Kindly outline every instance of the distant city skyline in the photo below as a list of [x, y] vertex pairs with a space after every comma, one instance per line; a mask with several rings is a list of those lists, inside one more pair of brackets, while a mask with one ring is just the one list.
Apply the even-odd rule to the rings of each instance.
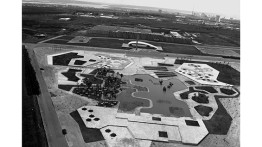
[[240, 0], [73, 0], [76, 1], [94, 2], [101, 3], [107, 3], [125, 5], [144, 6], [161, 8], [172, 9], [182, 10], [200, 12], [213, 13], [222, 15], [228, 17], [233, 17], [239, 19], [240, 17]]

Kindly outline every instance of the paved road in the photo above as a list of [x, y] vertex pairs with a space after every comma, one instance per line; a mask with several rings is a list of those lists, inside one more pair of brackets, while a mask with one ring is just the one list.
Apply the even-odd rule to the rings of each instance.
[[48, 92], [46, 84], [43, 78], [34, 53], [33, 49], [28, 49], [28, 52], [31, 59], [32, 66], [34, 67], [36, 74], [37, 80], [38, 78], [39, 86], [41, 91], [41, 95], [38, 97], [38, 101], [45, 129], [46, 132], [46, 136], [48, 141], [49, 147], [68, 147], [68, 145], [65, 137], [62, 133], [62, 129], [59, 121], [54, 107], [51, 98], [50, 93]]

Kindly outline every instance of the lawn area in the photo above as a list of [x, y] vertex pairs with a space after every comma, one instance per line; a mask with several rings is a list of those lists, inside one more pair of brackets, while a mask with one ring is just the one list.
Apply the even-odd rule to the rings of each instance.
[[208, 130], [210, 134], [225, 135], [226, 135], [230, 127], [232, 120], [231, 116], [227, 113], [227, 111], [224, 107], [219, 100], [219, 98], [225, 98], [222, 96], [215, 95], [215, 99], [218, 106], [218, 108], [215, 113], [210, 120], [203, 120], [204, 123]]
[[69, 62], [70, 64], [71, 59], [76, 58], [81, 58], [85, 57], [77, 54], [79, 53], [70, 53], [72, 52], [64, 54], [63, 54], [55, 56], [53, 56], [53, 65], [59, 65], [68, 66]]
[[[87, 46], [98, 47], [107, 48], [120, 49], [129, 50], [127, 49], [122, 48], [122, 44], [125, 43], [127, 43], [134, 40], [121, 39], [113, 38], [92, 38], [86, 43], [66, 43], [70, 40], [62, 40], [65, 39], [69, 39], [73, 37], [69, 37], [63, 36], [62, 37], [52, 40], [47, 41], [46, 43], [63, 44], [68, 45]], [[163, 52], [168, 53], [186, 54], [191, 55], [206, 55], [201, 52], [195, 47], [191, 45], [176, 44], [168, 43], [157, 42], [149, 41], [144, 41], [151, 44], [152, 44], [156, 46], [161, 46], [163, 50]], [[144, 40], [139, 40], [142, 41]]]
[[74, 65], [82, 65], [86, 63], [86, 61], [79, 60], [75, 60]]
[[100, 47], [107, 48], [122, 49], [123, 49], [122, 46], [123, 43], [127, 43], [130, 41], [126, 40], [120, 39], [102, 38], [93, 38], [86, 44], [89, 46]]
[[229, 65], [220, 64], [216, 63], [206, 62], [196, 61], [192, 61], [177, 59], [175, 62], [175, 64], [192, 63], [206, 64], [212, 67], [220, 72], [217, 78], [218, 82], [219, 81], [233, 85], [240, 85], [240, 72], [233, 68]]
[[162, 46], [163, 52], [170, 53], [182, 54], [193, 55], [205, 55], [193, 46], [187, 45], [173, 44], [169, 44], [159, 43], [159, 46]]
[[212, 113], [213, 109], [214, 108], [210, 107], [201, 105], [196, 106], [194, 107], [197, 112], [202, 116], [207, 116], [208, 117], [211, 111]]
[[47, 43], [58, 44], [65, 44], [66, 45], [69, 40], [63, 40], [55, 39], [51, 39], [53, 40], [49, 40], [43, 43]]
[[80, 74], [80, 76], [87, 78], [89, 82], [91, 82], [93, 84], [102, 84], [103, 82], [103, 80], [97, 78], [93, 75], [89, 74]]
[[208, 104], [209, 103], [208, 96], [204, 95], [206, 94], [198, 93], [198, 96], [193, 96], [192, 99], [193, 100], [198, 103]]
[[206, 91], [210, 93], [217, 93], [218, 91], [212, 87], [210, 86], [196, 86], [195, 89], [205, 90]]
[[74, 86], [75, 88], [75, 85], [58, 85], [58, 88], [66, 91], [70, 91]]
[[184, 81], [188, 84], [190, 85], [194, 85], [196, 84], [192, 81], [188, 80], [189, 81]]
[[83, 140], [84, 138], [85, 143], [94, 142], [98, 141], [105, 140], [102, 134], [99, 129], [91, 128], [87, 128], [84, 123], [81, 117], [77, 111], [74, 111], [70, 113], [71, 117], [77, 122], [80, 128], [80, 130], [82, 134]]
[[220, 88], [220, 91], [225, 94], [230, 95], [232, 95], [236, 93], [234, 90], [224, 88]]
[[61, 74], [68, 78], [68, 81], [72, 81], [77, 82], [79, 79], [80, 78], [76, 77], [76, 72], [80, 72], [83, 70], [72, 69], [70, 69], [66, 72], [62, 72]]
[[180, 94], [181, 99], [188, 99], [188, 95], [193, 92], [200, 92], [205, 94], [209, 94], [207, 92], [199, 90], [195, 90], [193, 87], [189, 87], [189, 90]]

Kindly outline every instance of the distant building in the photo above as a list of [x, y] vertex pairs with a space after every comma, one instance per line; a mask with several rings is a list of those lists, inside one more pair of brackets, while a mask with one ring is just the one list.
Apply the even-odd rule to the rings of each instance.
[[182, 38], [184, 37], [177, 32], [171, 31], [170, 34], [176, 38]]
[[157, 11], [160, 13], [162, 13], [162, 10], [160, 9]]
[[216, 22], [220, 22], [220, 15], [216, 15], [215, 20]]
[[201, 17], [206, 18], [208, 17], [205, 13], [201, 13]]

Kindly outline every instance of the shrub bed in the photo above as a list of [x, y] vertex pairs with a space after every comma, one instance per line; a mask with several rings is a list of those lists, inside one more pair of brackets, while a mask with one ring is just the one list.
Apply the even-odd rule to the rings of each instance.
[[70, 64], [71, 59], [76, 58], [81, 58], [85, 57], [77, 54], [79, 53], [68, 53], [64, 54], [55, 56], [53, 56], [53, 65], [57, 65], [68, 66], [69, 62]]
[[210, 107], [201, 105], [196, 106], [194, 107], [197, 112], [202, 116], [207, 116], [208, 117], [211, 111], [212, 113], [213, 109], [214, 108]]
[[225, 94], [230, 95], [232, 95], [236, 93], [234, 90], [224, 88], [220, 88], [220, 91]]
[[210, 86], [196, 86], [195, 88], [197, 89], [204, 90], [210, 93], [218, 93], [218, 91], [212, 87]]
[[206, 95], [202, 93], [198, 93], [198, 96], [193, 96], [192, 99], [193, 100], [198, 103], [208, 104], [209, 103], [208, 96], [206, 96]]
[[77, 111], [74, 111], [70, 113], [70, 115], [78, 124], [79, 125], [82, 136], [85, 142], [86, 143], [100, 141], [105, 140], [100, 130], [99, 129], [91, 128], [87, 128], [84, 123], [81, 117]]

